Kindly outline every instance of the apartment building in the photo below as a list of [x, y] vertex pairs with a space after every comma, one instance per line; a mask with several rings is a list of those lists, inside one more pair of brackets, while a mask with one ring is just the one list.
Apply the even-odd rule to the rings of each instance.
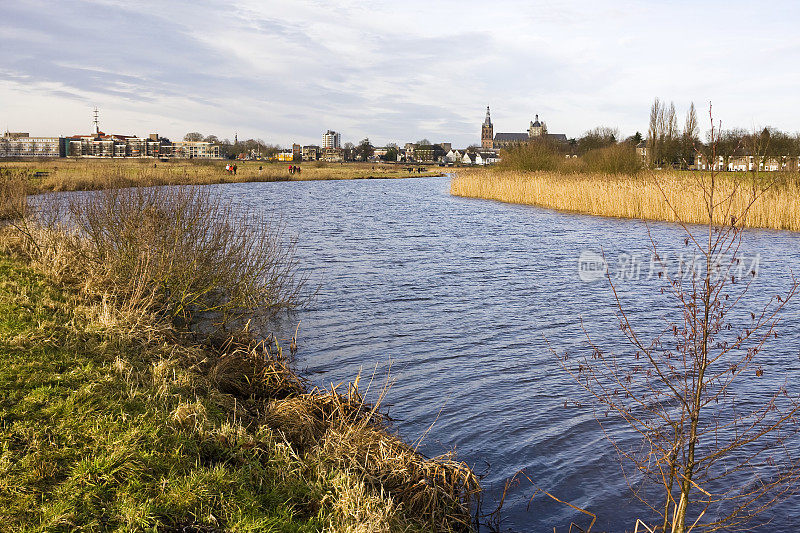
[[341, 148], [341, 134], [331, 130], [328, 130], [322, 137], [322, 150], [331, 149], [337, 149]]
[[63, 157], [64, 150], [64, 146], [60, 137], [32, 137], [27, 133], [7, 131], [0, 139], [0, 157], [41, 157], [46, 158]]

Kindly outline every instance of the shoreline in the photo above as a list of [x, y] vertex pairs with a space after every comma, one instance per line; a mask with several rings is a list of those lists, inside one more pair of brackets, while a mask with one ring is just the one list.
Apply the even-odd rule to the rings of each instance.
[[0, 353], [5, 363], [0, 372], [0, 418], [9, 422], [0, 427], [3, 442], [11, 443], [0, 466], [7, 490], [0, 490], [0, 519], [13, 527], [69, 523], [75, 526], [210, 531], [268, 529], [275, 525], [300, 531], [337, 530], [470, 531], [471, 503], [481, 490], [472, 469], [449, 454], [428, 459], [397, 435], [379, 407], [383, 392], [374, 402], [363, 397], [356, 383], [328, 390], [313, 389], [291, 366], [288, 346], [233, 338], [221, 345], [202, 343], [159, 319], [135, 314], [107, 299], [85, 292], [80, 282], [59, 278], [24, 254], [20, 236], [9, 226], [0, 229]]
[[[217, 184], [301, 181], [324, 181], [370, 179], [399, 179], [419, 177], [443, 177], [448, 173], [432, 166], [377, 163], [336, 163], [314, 162], [294, 163], [268, 163], [256, 161], [235, 162], [238, 167], [236, 175], [225, 172], [224, 167], [229, 161], [175, 160], [164, 163], [157, 160], [83, 159], [52, 159], [40, 161], [24, 161], [12, 160], [0, 161], [0, 178], [23, 179], [26, 183], [29, 194], [56, 192], [100, 190], [115, 187], [186, 185], [213, 185]], [[290, 174], [287, 167], [291, 164], [299, 166], [302, 171], [298, 174]], [[409, 167], [424, 168], [424, 172], [406, 172]]]

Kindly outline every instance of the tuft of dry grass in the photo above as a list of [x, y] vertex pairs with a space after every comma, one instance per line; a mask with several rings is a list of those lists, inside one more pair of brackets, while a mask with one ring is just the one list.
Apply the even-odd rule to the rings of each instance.
[[13, 174], [0, 172], [0, 222], [5, 221], [19, 219], [24, 217], [26, 213], [27, 203], [26, 181], [21, 177]]
[[358, 388], [356, 379], [355, 385], [349, 384], [347, 394], [338, 393], [336, 387], [323, 391], [316, 389], [308, 393], [270, 402], [266, 410], [265, 423], [289, 441], [296, 449], [304, 451], [318, 462], [341, 471], [351, 472], [375, 489], [390, 495], [400, 508], [434, 527], [437, 531], [470, 530], [470, 505], [481, 491], [478, 479], [467, 465], [458, 461], [450, 454], [430, 459], [423, 456], [399, 437], [389, 431], [387, 419], [379, 411], [380, 404], [388, 389], [386, 385], [374, 404], [367, 403]]
[[[0, 161], [0, 172], [22, 177], [32, 192], [61, 191], [81, 191], [123, 187], [173, 185], [197, 185], [227, 183], [289, 181], [399, 178], [443, 175], [435, 167], [427, 169], [423, 174], [408, 173], [402, 165], [378, 163], [337, 163], [315, 162], [291, 163], [271, 163], [255, 161], [237, 161], [237, 174], [227, 173], [223, 167], [231, 161], [215, 160], [171, 160], [166, 162], [150, 159], [55, 159], [39, 161]], [[301, 173], [290, 174], [287, 168], [291, 165], [301, 166]]]
[[[554, 172], [531, 172], [492, 170], [458, 171], [451, 181], [451, 195], [488, 199], [600, 216], [631, 218], [674, 222], [680, 220], [692, 224], [707, 224], [702, 183], [710, 179], [710, 174], [703, 172], [643, 172], [632, 176], [605, 174], [566, 174]], [[741, 212], [752, 196], [754, 178], [759, 186], [771, 182], [770, 188], [756, 200], [744, 222], [744, 226], [800, 231], [800, 176], [793, 174], [763, 174], [759, 175], [729, 173], [716, 176], [720, 198], [732, 196], [731, 212]], [[715, 216], [719, 221], [726, 217], [721, 204]]]

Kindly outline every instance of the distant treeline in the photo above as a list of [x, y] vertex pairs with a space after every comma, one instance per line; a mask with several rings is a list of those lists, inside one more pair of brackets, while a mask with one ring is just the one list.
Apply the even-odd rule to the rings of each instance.
[[617, 128], [597, 127], [586, 132], [581, 137], [562, 142], [544, 138], [514, 146], [503, 151], [501, 168], [531, 171], [591, 172], [617, 174], [632, 174], [644, 168], [663, 168], [686, 169], [694, 166], [698, 153], [708, 162], [713, 154], [723, 158], [725, 169], [732, 157], [753, 156], [762, 160], [787, 158], [796, 159], [800, 154], [800, 133], [790, 134], [769, 126], [753, 131], [738, 128], [719, 131], [715, 130], [715, 146], [710, 146], [710, 129], [701, 141], [696, 110], [692, 102], [686, 115], [683, 128], [679, 126], [674, 103], [668, 105], [656, 98], [651, 109], [649, 124], [646, 137], [639, 132], [623, 139]]

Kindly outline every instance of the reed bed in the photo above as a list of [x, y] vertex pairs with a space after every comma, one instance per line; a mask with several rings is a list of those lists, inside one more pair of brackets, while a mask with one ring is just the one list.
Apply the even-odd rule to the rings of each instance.
[[[703, 184], [710, 180], [710, 174], [705, 172], [643, 172], [632, 176], [604, 174], [567, 174], [555, 172], [530, 172], [484, 169], [458, 172], [451, 181], [451, 194], [464, 197], [489, 199], [599, 216], [631, 218], [674, 222], [680, 220], [692, 224], [707, 224], [708, 218], [703, 197]], [[770, 185], [756, 200], [743, 224], [750, 227], [800, 231], [800, 175], [763, 173], [755, 177], [757, 189]], [[752, 174], [721, 173], [716, 176], [717, 199], [731, 197], [730, 213], [742, 212], [751, 199], [754, 183]], [[725, 205], [719, 205], [714, 216], [719, 222], [725, 215]]]
[[[235, 162], [238, 168], [235, 175], [225, 171], [225, 166], [229, 161], [172, 160], [165, 162], [149, 159], [55, 159], [43, 161], [0, 161], [0, 174], [14, 175], [25, 179], [30, 192], [93, 190], [124, 186], [193, 185], [252, 182], [326, 180], [363, 179], [383, 179], [443, 175], [435, 169], [427, 169], [422, 173], [409, 173], [404, 166], [391, 164], [306, 162], [302, 163], [270, 163], [254, 161], [243, 161]], [[289, 174], [289, 165], [301, 166], [301, 173]]]

